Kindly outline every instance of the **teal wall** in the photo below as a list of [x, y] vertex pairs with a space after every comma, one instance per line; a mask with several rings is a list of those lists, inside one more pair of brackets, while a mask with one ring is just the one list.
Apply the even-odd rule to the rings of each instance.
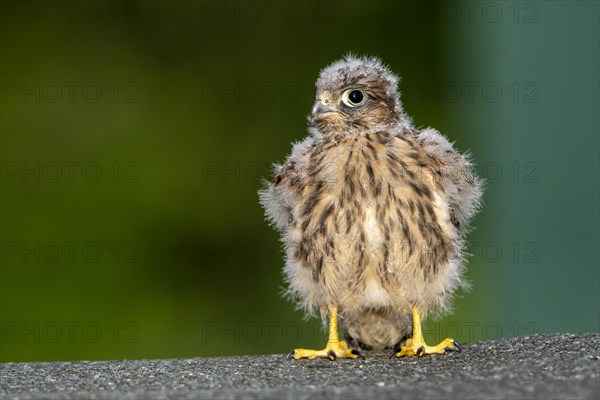
[[457, 297], [453, 315], [427, 324], [426, 331], [431, 340], [448, 334], [463, 342], [541, 332], [586, 332], [599, 330], [599, 116], [599, 3], [588, 1], [486, 2], [448, 3], [328, 1], [270, 2], [82, 2], [32, 2], [2, 1], [0, 19], [1, 240], [0, 293], [0, 361], [184, 357], [287, 352], [297, 346], [322, 346], [325, 336], [317, 319], [308, 320], [282, 297], [282, 255], [277, 235], [264, 221], [256, 194], [271, 162], [283, 160], [292, 142], [303, 138], [318, 70], [349, 51], [380, 56], [401, 77], [405, 108], [418, 126], [434, 126], [474, 156], [479, 173], [488, 179], [484, 208], [473, 224], [468, 275], [474, 289]]

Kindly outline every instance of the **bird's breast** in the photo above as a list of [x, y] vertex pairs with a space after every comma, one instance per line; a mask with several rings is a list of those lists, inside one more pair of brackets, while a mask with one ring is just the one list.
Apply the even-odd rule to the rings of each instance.
[[403, 273], [421, 274], [425, 277], [434, 275], [439, 265], [450, 256], [451, 234], [448, 227], [449, 217], [447, 206], [438, 195], [436, 185], [428, 171], [425, 158], [407, 139], [386, 134], [376, 135], [370, 134], [344, 140], [323, 140], [312, 147], [300, 202], [293, 212], [298, 252], [296, 253], [308, 267], [313, 269], [313, 277], [318, 280], [325, 271], [334, 271], [329, 279], [343, 279], [362, 286], [362, 290], [376, 303], [385, 304], [385, 280]]

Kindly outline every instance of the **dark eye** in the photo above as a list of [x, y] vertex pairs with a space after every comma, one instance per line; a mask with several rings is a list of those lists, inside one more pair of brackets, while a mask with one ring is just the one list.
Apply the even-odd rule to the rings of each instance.
[[361, 91], [357, 90], [353, 90], [349, 95], [349, 99], [352, 103], [357, 104], [358, 104], [362, 101], [364, 96], [363, 95]]
[[359, 89], [351, 89], [344, 92], [342, 96], [342, 100], [347, 106], [351, 107], [355, 107], [363, 104], [365, 100], [365, 96], [363, 91]]

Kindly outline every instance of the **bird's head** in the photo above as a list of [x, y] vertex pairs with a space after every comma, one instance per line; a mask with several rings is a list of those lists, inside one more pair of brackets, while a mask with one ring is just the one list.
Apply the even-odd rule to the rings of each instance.
[[322, 70], [316, 84], [315, 101], [311, 113], [308, 118], [310, 124], [324, 134], [331, 132], [349, 131], [353, 129], [366, 130], [372, 129], [384, 124], [392, 124], [400, 122], [403, 113], [398, 91], [398, 78], [376, 58], [359, 58], [349, 55], [344, 58], [331, 64]]

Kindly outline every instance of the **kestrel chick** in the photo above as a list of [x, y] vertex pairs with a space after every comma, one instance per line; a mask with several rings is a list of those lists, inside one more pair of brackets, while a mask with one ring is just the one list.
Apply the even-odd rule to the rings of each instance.
[[[308, 310], [319, 309], [323, 319], [329, 317], [329, 340], [324, 350], [295, 349], [291, 354], [295, 358], [358, 358], [357, 348], [376, 349], [393, 348], [397, 357], [440, 353], [459, 347], [450, 337], [434, 347], [425, 343], [421, 330], [421, 320], [431, 311], [442, 313], [447, 310], [452, 294], [462, 285], [464, 236], [466, 225], [479, 208], [481, 193], [480, 181], [474, 175], [468, 158], [456, 151], [444, 136], [432, 128], [417, 130], [401, 106], [397, 77], [377, 59], [348, 56], [322, 70], [316, 85], [315, 103], [309, 118], [309, 136], [293, 146], [292, 152], [283, 165], [277, 166], [273, 182], [259, 193], [268, 220], [281, 232], [286, 254], [285, 274], [290, 293]], [[345, 330], [348, 342], [338, 340], [337, 319]]]

